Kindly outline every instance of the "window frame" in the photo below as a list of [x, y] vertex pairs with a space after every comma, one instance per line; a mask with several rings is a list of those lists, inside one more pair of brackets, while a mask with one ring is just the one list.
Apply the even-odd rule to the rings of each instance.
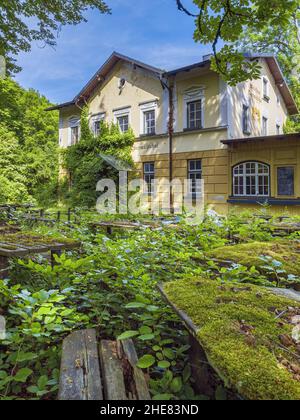
[[[183, 95], [183, 130], [185, 131], [189, 131], [200, 130], [205, 128], [205, 86], [201, 85], [199, 86], [194, 86], [186, 90]], [[201, 128], [189, 128], [188, 109], [188, 104], [192, 103], [193, 102], [199, 102], [197, 101], [201, 101]]]
[[[202, 99], [200, 98], [201, 99], [192, 100], [187, 102], [186, 105], [186, 109], [187, 117], [186, 115], [187, 121], [187, 130], [199, 130], [203, 129], [203, 122], [202, 111], [203, 107], [202, 103]], [[200, 104], [200, 110], [195, 109], [193, 112], [195, 116], [194, 122], [195, 122], [199, 121], [199, 125], [198, 127], [195, 123], [195, 127], [191, 127], [191, 116], [190, 105]], [[200, 112], [200, 117], [201, 118], [197, 119], [197, 113]]]
[[[143, 136], [153, 136], [157, 134], [157, 110], [158, 106], [157, 101], [150, 101], [152, 102], [143, 103], [139, 105], [140, 107], [140, 135]], [[148, 132], [147, 130], [146, 117], [147, 113], [151, 113], [149, 112], [154, 112], [154, 128], [153, 132]]]
[[262, 82], [262, 95], [264, 100], [268, 102], [270, 101], [269, 90], [270, 83], [268, 77], [264, 76], [263, 75]]
[[[242, 109], [242, 125], [243, 133], [249, 135], [251, 134], [250, 115], [250, 106], [247, 104], [243, 104]], [[246, 122], [246, 127], [245, 124], [245, 120]], [[246, 115], [246, 120], [245, 118]]]
[[[155, 161], [150, 161], [148, 162], [143, 162], [143, 172], [144, 190], [144, 194], [152, 195], [154, 194], [154, 190], [152, 188], [153, 186], [152, 181], [155, 181]], [[153, 171], [148, 170], [147, 172], [146, 169], [146, 165], [153, 165]], [[146, 181], [146, 177], [151, 177], [147, 180]], [[147, 184], [147, 189], [145, 188], [146, 186]], [[149, 181], [150, 179], [150, 183]]]
[[[80, 117], [74, 116], [70, 118], [69, 119], [69, 124], [68, 145], [71, 146], [72, 146], [78, 143], [80, 139]], [[77, 134], [76, 139], [77, 140], [73, 141], [73, 130], [75, 129], [77, 130]]]
[[[271, 195], [271, 169], [270, 165], [264, 162], [258, 161], [245, 161], [236, 164], [232, 168], [232, 197], [241, 197], [245, 198], [250, 197], [265, 198], [269, 198]], [[254, 185], [256, 193], [254, 194], [247, 194], [247, 177], [255, 177], [255, 185]], [[267, 185], [263, 184], [261, 185], [263, 188], [266, 187], [268, 188], [268, 194], [259, 194], [259, 186], [260, 188], [259, 179], [260, 176], [264, 177], [266, 176], [268, 177], [268, 181]], [[237, 193], [235, 191], [236, 186], [235, 181], [236, 178], [242, 178], [242, 184], [239, 184], [238, 187], [243, 186], [243, 194]], [[255, 169], [255, 173], [251, 173], [247, 174], [247, 170], [246, 165], [249, 164], [255, 164], [256, 168]], [[262, 166], [268, 169], [268, 173], [259, 173], [258, 169], [259, 165], [264, 165]], [[243, 165], [243, 172], [239, 174], [235, 174], [235, 170]]]
[[[102, 114], [99, 114], [92, 116], [92, 131], [95, 137], [98, 137], [100, 135], [101, 131], [101, 122], [104, 122], [106, 114], [104, 113], [100, 113]], [[100, 123], [98, 132], [96, 132], [95, 125], [97, 124]]]
[[[128, 131], [131, 125], [131, 107], [123, 107], [125, 108], [118, 109], [113, 111], [114, 117], [114, 123], [119, 125], [120, 131], [124, 134]], [[124, 132], [119, 123], [119, 119], [126, 117], [128, 118], [128, 129], [125, 131]]]
[[[189, 176], [200, 174], [200, 178], [199, 179], [202, 180], [203, 178], [203, 160], [199, 158], [200, 159], [189, 159], [187, 162], [187, 169], [188, 189], [188, 194], [193, 196], [197, 196], [202, 194], [202, 191], [193, 191], [193, 184], [190, 182], [192, 178]], [[191, 166], [190, 166], [192, 162], [197, 163], [195, 162], [200, 162], [200, 169], [191, 169]], [[197, 178], [195, 178], [196, 179], [197, 181]]]

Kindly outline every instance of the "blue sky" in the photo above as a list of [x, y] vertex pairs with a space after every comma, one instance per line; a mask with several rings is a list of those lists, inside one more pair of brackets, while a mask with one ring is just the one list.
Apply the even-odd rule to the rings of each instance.
[[[114, 50], [153, 65], [167, 70], [200, 61], [203, 55], [210, 52], [210, 45], [202, 46], [193, 42], [194, 20], [177, 10], [175, 0], [106, 0], [112, 9], [112, 15], [102, 15], [95, 11], [87, 13], [88, 23], [73, 27], [64, 27], [57, 40], [57, 45], [55, 49], [34, 44], [30, 53], [20, 54], [17, 62], [23, 69], [21, 73], [16, 76], [17, 81], [26, 88], [32, 87], [44, 94], [54, 103], [64, 102], [72, 99]], [[185, 0], [184, 4], [194, 10], [192, 0]]]

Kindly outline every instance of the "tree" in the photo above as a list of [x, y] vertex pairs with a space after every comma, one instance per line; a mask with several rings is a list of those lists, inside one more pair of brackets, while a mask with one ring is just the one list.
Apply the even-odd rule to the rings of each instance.
[[58, 185], [58, 141], [57, 137], [58, 113], [48, 113], [44, 110], [51, 105], [47, 99], [32, 89], [26, 90], [10, 78], [0, 79], [0, 154], [1, 158], [0, 167], [0, 201], [21, 201], [34, 198], [42, 204], [56, 200], [56, 192]]
[[20, 51], [29, 52], [33, 41], [42, 41], [46, 45], [55, 46], [57, 35], [63, 25], [76, 25], [82, 22], [86, 22], [84, 14], [89, 8], [96, 9], [103, 13], [108, 13], [111, 11], [103, 0], [54, 0], [50, 1], [46, 0], [0, 0], [0, 54], [6, 58], [8, 73], [15, 72], [21, 69], [16, 64], [15, 58]]
[[[251, 37], [256, 47], [264, 51], [272, 49], [276, 52], [284, 50], [287, 57], [291, 55], [298, 58], [294, 68], [295, 74], [299, 75], [300, 37], [299, 21], [300, 17], [300, 0], [278, 0], [267, 2], [263, 0], [194, 0], [195, 5], [200, 10], [196, 13], [192, 13], [186, 8], [181, 0], [176, 0], [178, 9], [196, 19], [196, 27], [194, 35], [195, 41], [204, 44], [211, 44], [214, 55], [212, 62], [212, 68], [218, 72], [230, 85], [235, 85], [239, 82], [260, 78], [260, 67], [256, 60], [246, 60], [239, 47], [238, 42], [245, 32]], [[226, 44], [219, 49], [219, 42]]]

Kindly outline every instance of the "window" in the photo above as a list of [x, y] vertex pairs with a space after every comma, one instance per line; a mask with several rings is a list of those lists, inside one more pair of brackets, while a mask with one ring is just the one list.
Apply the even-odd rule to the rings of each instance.
[[277, 181], [278, 195], [287, 196], [294, 196], [295, 191], [294, 190], [294, 180], [295, 176], [294, 171], [294, 167], [281, 167], [277, 168]]
[[129, 114], [117, 117], [117, 122], [122, 133], [126, 133], [128, 131], [129, 127]]
[[78, 143], [80, 135], [80, 121], [78, 117], [71, 117], [69, 121], [69, 144], [70, 146], [75, 144]]
[[76, 145], [74, 144], [78, 143], [79, 139], [79, 128], [78, 126], [74, 126], [72, 127], [71, 128], [71, 145]]
[[201, 129], [202, 127], [202, 100], [197, 100], [199, 101], [195, 101], [187, 103], [187, 128], [190, 129]]
[[269, 101], [270, 97], [269, 99], [269, 82], [267, 78], [265, 77], [263, 77], [263, 98], [268, 101]]
[[233, 167], [233, 192], [234, 196], [259, 196], [266, 197], [270, 195], [270, 170], [268, 165], [262, 163], [256, 162], [246, 162]]
[[155, 114], [155, 110], [151, 110], [147, 111], [144, 111], [143, 115], [144, 117], [144, 129], [143, 131], [145, 135], [154, 135], [156, 132], [156, 125]]
[[281, 134], [281, 126], [282, 125], [278, 124], [276, 126], [276, 134], [279, 135]]
[[202, 169], [202, 161], [200, 160], [189, 160], [188, 163], [188, 170], [189, 190], [190, 194], [201, 194], [201, 189]]
[[130, 125], [130, 107], [125, 107], [127, 108], [118, 109], [113, 111], [114, 115], [114, 121], [116, 125], [117, 123], [122, 133], [126, 133], [129, 129]]
[[246, 105], [243, 105], [243, 119], [242, 117], [243, 130], [244, 134], [250, 134], [251, 130], [250, 129], [250, 107]]
[[155, 170], [155, 166], [154, 162], [147, 162], [145, 163], [144, 164], [144, 181], [146, 184], [147, 188], [145, 192], [145, 193], [152, 194], [153, 194], [154, 190]]
[[263, 117], [262, 120], [262, 134], [263, 136], [267, 136], [268, 134], [268, 119], [267, 117]]
[[100, 135], [101, 129], [101, 124], [104, 120], [105, 119], [105, 115], [103, 112], [102, 114], [98, 114], [93, 116], [92, 119], [92, 130], [95, 136], [96, 137]]

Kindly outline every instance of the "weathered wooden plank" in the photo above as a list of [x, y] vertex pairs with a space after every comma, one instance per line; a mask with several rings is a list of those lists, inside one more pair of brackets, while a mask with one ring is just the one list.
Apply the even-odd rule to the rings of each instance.
[[100, 359], [102, 378], [103, 383], [105, 400], [120, 401], [128, 400], [129, 399], [126, 394], [126, 390], [124, 381], [124, 377], [122, 361], [119, 354], [117, 342], [112, 341], [102, 340], [100, 343]]
[[122, 341], [122, 345], [125, 357], [126, 357], [132, 368], [133, 384], [132, 384], [135, 389], [136, 393], [136, 399], [146, 401], [151, 399], [148, 386], [146, 381], [145, 376], [141, 369], [137, 368], [138, 357], [132, 340], [126, 340]]
[[72, 334], [64, 340], [62, 355], [60, 379], [59, 400], [103, 400], [102, 384], [100, 375], [99, 358], [95, 330], [83, 330]]

